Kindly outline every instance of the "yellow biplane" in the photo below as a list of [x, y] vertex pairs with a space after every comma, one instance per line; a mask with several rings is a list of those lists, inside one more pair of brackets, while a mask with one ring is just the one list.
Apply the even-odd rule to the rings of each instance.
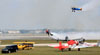
[[27, 50], [35, 48], [34, 47], [35, 42], [14, 42], [12, 43], [17, 44], [18, 49], [22, 49], [23, 50], [27, 49]]

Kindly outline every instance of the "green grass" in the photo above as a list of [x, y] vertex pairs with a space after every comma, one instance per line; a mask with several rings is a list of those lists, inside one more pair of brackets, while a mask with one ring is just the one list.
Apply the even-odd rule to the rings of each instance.
[[57, 43], [57, 41], [53, 40], [1, 40], [2, 42], [1, 43], [2, 45], [7, 44], [13, 44], [13, 42], [21, 42], [26, 41], [35, 42], [36, 44], [41, 43]]
[[[100, 47], [96, 47], [88, 48], [81, 49], [81, 51], [77, 51], [77, 49], [74, 49], [71, 51], [64, 50], [64, 52], [62, 52], [57, 49], [50, 47], [35, 47], [34, 49], [30, 50], [20, 50], [14, 53], [6, 54], [4, 54], [0, 53], [0, 55], [100, 55]], [[56, 43], [56, 41], [52, 40], [27, 40], [29, 41], [33, 41], [37, 43]], [[3, 39], [2, 44], [12, 44], [12, 42], [17, 41], [26, 41], [24, 40], [4, 40]], [[96, 40], [92, 41], [93, 40], [89, 40], [86, 42], [96, 42]], [[3, 48], [0, 48], [0, 52], [1, 50]]]

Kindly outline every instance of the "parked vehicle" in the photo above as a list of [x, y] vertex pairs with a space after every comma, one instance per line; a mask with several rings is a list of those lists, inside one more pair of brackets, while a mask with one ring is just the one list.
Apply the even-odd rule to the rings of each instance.
[[12, 43], [17, 44], [18, 48], [18, 49], [25, 50], [34, 49], [34, 46], [35, 42], [14, 42]]
[[11, 46], [6, 46], [3, 50], [2, 48], [2, 53], [9, 53], [16, 52], [18, 49], [17, 45], [9, 45]]

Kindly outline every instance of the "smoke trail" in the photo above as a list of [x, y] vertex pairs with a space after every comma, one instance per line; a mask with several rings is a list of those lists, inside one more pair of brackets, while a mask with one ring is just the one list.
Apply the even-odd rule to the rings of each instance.
[[83, 11], [86, 11], [94, 9], [99, 6], [99, 4], [100, 0], [92, 0], [92, 1], [86, 4], [81, 7]]

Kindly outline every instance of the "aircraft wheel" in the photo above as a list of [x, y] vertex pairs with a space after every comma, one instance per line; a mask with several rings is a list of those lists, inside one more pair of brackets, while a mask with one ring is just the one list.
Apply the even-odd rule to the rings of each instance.
[[78, 48], [78, 51], [80, 51], [80, 48]]
[[61, 51], [63, 52], [63, 48]]
[[85, 42], [85, 39], [83, 39], [83, 42]]
[[71, 48], [68, 48], [68, 51], [71, 51]]

